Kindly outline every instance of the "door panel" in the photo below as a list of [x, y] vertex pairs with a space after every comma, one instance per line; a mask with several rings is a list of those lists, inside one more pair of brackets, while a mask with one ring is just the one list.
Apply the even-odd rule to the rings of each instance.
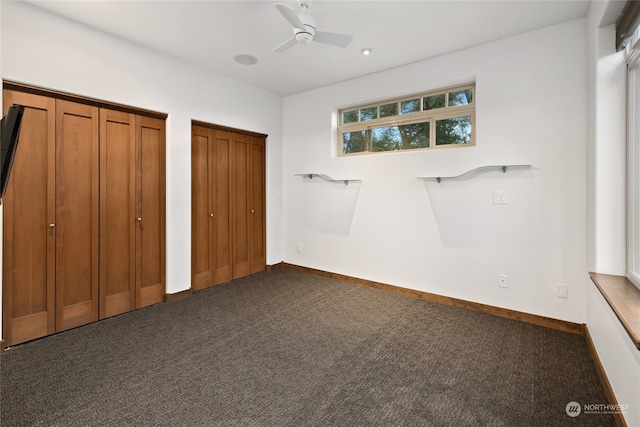
[[137, 176], [139, 192], [138, 203], [138, 235], [139, 249], [137, 253], [139, 269], [139, 274], [137, 290], [137, 307], [142, 307], [164, 301], [165, 287], [165, 227], [164, 208], [165, 204], [164, 181], [165, 159], [164, 155], [165, 145], [165, 122], [159, 119], [137, 116], [137, 135], [138, 171]]
[[103, 109], [100, 113], [100, 319], [130, 311], [135, 308], [135, 229], [136, 225], [135, 172], [136, 163], [135, 136], [135, 115]]
[[250, 230], [251, 253], [250, 254], [250, 266], [252, 274], [257, 272], [264, 271], [266, 267], [266, 243], [265, 238], [266, 234], [265, 205], [265, 143], [264, 138], [252, 137], [250, 149], [250, 197], [251, 201]]
[[99, 127], [98, 108], [66, 101], [56, 100], [56, 107], [56, 238], [56, 330], [60, 331], [85, 324], [98, 319], [98, 132]]
[[249, 185], [249, 160], [250, 144], [248, 136], [239, 134], [233, 134], [233, 152], [232, 156], [233, 172], [233, 242], [233, 278], [239, 278], [250, 274], [250, 256], [249, 215], [250, 196]]
[[230, 162], [232, 145], [231, 132], [215, 131], [215, 141], [213, 148], [214, 182], [213, 186], [214, 190], [212, 199], [215, 225], [214, 241], [215, 267], [215, 284], [223, 283], [233, 279], [232, 244], [232, 232], [231, 197], [232, 192], [231, 183], [231, 167]]
[[54, 178], [55, 162], [55, 101], [51, 98], [5, 90], [3, 104], [7, 108], [15, 103], [25, 106], [19, 141], [10, 178], [3, 202], [3, 337], [9, 346], [47, 335], [55, 332], [55, 256], [54, 252], [55, 230], [49, 227], [55, 220]]
[[192, 132], [192, 254], [192, 290], [199, 290], [211, 286], [214, 282], [213, 228], [214, 224], [213, 212], [210, 194], [212, 194], [212, 161], [211, 150], [213, 143], [212, 130], [204, 128], [193, 127]]

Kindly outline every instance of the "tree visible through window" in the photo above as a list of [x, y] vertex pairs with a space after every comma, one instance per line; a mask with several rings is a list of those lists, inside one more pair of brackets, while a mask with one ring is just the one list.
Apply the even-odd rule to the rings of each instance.
[[471, 116], [464, 116], [440, 120], [436, 120], [436, 145], [463, 144], [469, 144], [471, 136]]
[[391, 151], [412, 149], [419, 148], [427, 148], [429, 145], [429, 122], [418, 123], [399, 126], [391, 126], [376, 128], [372, 129], [372, 151], [376, 152], [381, 151]]

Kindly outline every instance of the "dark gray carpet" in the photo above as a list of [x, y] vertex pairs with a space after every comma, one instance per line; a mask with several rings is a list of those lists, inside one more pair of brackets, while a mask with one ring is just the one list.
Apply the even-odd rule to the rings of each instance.
[[571, 419], [565, 412], [566, 403], [599, 404], [607, 403], [583, 337], [466, 310], [431, 303], [282, 268], [214, 287], [177, 302], [153, 306], [18, 346], [1, 355], [1, 393], [0, 422], [1, 426], [477, 426], [615, 426], [612, 416], [583, 414]]

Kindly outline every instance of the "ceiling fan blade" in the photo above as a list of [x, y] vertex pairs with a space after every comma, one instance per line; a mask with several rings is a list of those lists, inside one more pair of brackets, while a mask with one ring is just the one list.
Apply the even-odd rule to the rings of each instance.
[[322, 43], [327, 44], [338, 47], [345, 48], [352, 42], [353, 36], [344, 34], [320, 31], [316, 31], [313, 40]]
[[298, 42], [297, 41], [295, 37], [292, 37], [281, 44], [272, 50], [272, 51], [277, 52], [282, 52], [288, 49]]
[[283, 4], [276, 4], [276, 7], [285, 18], [293, 27], [301, 29], [305, 29], [304, 25], [297, 15], [294, 10], [287, 6]]

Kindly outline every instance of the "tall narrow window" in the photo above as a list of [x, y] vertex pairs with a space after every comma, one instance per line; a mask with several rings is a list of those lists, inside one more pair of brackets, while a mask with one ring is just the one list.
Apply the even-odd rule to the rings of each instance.
[[638, 287], [640, 287], [640, 49], [638, 42], [639, 38], [637, 32], [628, 45], [627, 51], [628, 73], [628, 110], [627, 161], [627, 278]]

